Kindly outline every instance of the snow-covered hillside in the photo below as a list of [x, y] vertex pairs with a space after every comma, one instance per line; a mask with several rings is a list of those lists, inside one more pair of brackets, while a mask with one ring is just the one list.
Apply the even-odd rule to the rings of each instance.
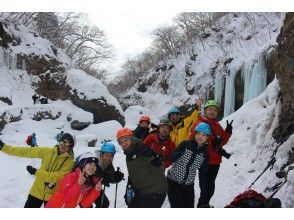
[[[225, 116], [235, 111], [235, 103], [241, 105], [247, 101], [257, 96], [264, 91], [266, 87], [267, 75], [265, 64], [266, 57], [277, 44], [276, 39], [283, 23], [284, 13], [230, 13], [218, 20], [213, 28], [208, 28], [204, 37], [199, 39], [191, 46], [182, 49], [179, 55], [171, 56], [166, 61], [162, 61], [155, 67], [141, 77], [136, 85], [125, 94], [121, 95], [121, 102], [127, 106], [136, 104], [147, 107], [153, 111], [157, 112], [161, 115], [171, 107], [181, 105], [185, 102], [192, 104], [197, 96], [202, 96], [205, 98], [216, 98], [224, 107]], [[236, 78], [241, 79], [244, 88], [239, 91], [235, 89]], [[235, 101], [235, 94], [240, 94], [240, 99]]]

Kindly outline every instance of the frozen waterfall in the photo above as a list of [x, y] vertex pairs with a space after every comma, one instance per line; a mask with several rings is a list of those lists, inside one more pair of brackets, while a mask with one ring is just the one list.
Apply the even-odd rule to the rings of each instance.
[[[265, 61], [265, 56], [262, 52], [253, 63], [249, 64], [244, 64], [242, 70], [242, 78], [244, 85], [244, 92], [243, 103], [244, 103], [256, 97], [262, 93], [266, 89], [267, 83], [267, 71]], [[219, 72], [216, 76], [215, 81], [215, 98], [221, 105], [222, 99], [224, 86], [225, 84], [224, 105], [224, 116], [227, 116], [235, 111], [235, 85], [235, 80], [237, 71], [231, 68], [224, 78], [223, 72]]]
[[236, 72], [234, 71], [230, 71], [230, 72], [226, 77], [225, 94], [224, 112], [224, 116], [226, 116], [234, 112], [235, 110], [235, 80]]
[[242, 74], [243, 75], [244, 85], [244, 96], [243, 103], [244, 103], [256, 97], [260, 94], [266, 89], [267, 83], [267, 71], [265, 63], [265, 57], [262, 53], [256, 61], [255, 61], [251, 67], [244, 67]]

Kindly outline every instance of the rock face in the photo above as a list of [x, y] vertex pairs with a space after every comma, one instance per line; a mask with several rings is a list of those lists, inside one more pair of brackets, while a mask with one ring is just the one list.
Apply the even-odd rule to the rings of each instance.
[[36, 88], [37, 86], [36, 92], [41, 95], [53, 100], [61, 99], [62, 100], [69, 100], [75, 105], [87, 111], [92, 113], [94, 117], [93, 123], [99, 123], [110, 120], [116, 120], [124, 126], [125, 124], [125, 120], [123, 115], [121, 115], [119, 111], [115, 106], [108, 104], [107, 100], [103, 97], [98, 97], [94, 99], [85, 99], [81, 98], [75, 88], [71, 88], [66, 82], [66, 76], [61, 74], [56, 73], [52, 74], [48, 73], [41, 76], [40, 77], [41, 80], [37, 83]]
[[[124, 126], [125, 122], [124, 116], [121, 113], [120, 106], [115, 104], [113, 105], [112, 97], [109, 98], [108, 95], [88, 98], [83, 95], [83, 88], [75, 88], [76, 86], [70, 86], [67, 82], [66, 72], [68, 68], [62, 58], [66, 54], [62, 54], [47, 40], [43, 39], [36, 35], [34, 35], [28, 31], [25, 36], [22, 35], [23, 31], [21, 32], [18, 31], [18, 26], [7, 22], [0, 22], [0, 46], [6, 49], [7, 53], [14, 53], [16, 60], [16, 68], [26, 70], [31, 75], [38, 76], [40, 80], [36, 80], [33, 86], [36, 88], [36, 93], [52, 100], [70, 100], [75, 105], [93, 114], [94, 116], [94, 123], [98, 123], [111, 120], [116, 120]], [[0, 99], [10, 105], [12, 104], [9, 99]], [[26, 42], [29, 38], [31, 42]], [[23, 67], [23, 63], [25, 63], [25, 67]]]
[[71, 128], [75, 130], [80, 130], [78, 131], [82, 130], [87, 127], [92, 123], [90, 122], [80, 122], [77, 120], [75, 120], [71, 122]]
[[276, 73], [280, 83], [281, 91], [281, 100], [282, 106], [281, 113], [279, 117], [279, 126], [275, 130], [273, 135], [279, 144], [287, 140], [289, 136], [293, 134], [294, 130], [294, 100], [293, 96], [294, 92], [294, 45], [294, 13], [287, 13], [285, 19], [284, 24], [281, 30], [280, 34], [277, 39], [278, 45], [276, 53], [273, 58], [271, 62], [275, 73]]

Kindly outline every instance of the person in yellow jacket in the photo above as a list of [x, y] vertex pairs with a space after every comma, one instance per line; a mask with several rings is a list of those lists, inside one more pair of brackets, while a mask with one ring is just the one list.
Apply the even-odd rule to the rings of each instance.
[[27, 166], [27, 170], [31, 175], [35, 175], [36, 178], [31, 188], [26, 202], [24, 208], [40, 208], [44, 202], [44, 206], [53, 194], [55, 193], [62, 178], [71, 171], [74, 165], [74, 157], [72, 148], [74, 147], [75, 141], [74, 137], [68, 133], [64, 133], [60, 139], [58, 144], [52, 148], [46, 147], [37, 147], [33, 148], [29, 147], [18, 147], [12, 146], [5, 144], [0, 139], [0, 151], [7, 154], [20, 157], [33, 158], [39, 158], [42, 160], [41, 167], [37, 169], [31, 166]]
[[194, 111], [190, 114], [190, 116], [183, 118], [183, 116], [181, 112], [178, 108], [175, 107], [170, 109], [168, 113], [168, 118], [170, 121], [173, 127], [173, 129], [170, 135], [173, 142], [178, 146], [182, 141], [187, 140], [190, 132], [190, 129], [194, 122], [198, 120], [200, 113], [201, 106], [203, 102], [203, 98], [200, 98], [196, 100], [195, 107]]

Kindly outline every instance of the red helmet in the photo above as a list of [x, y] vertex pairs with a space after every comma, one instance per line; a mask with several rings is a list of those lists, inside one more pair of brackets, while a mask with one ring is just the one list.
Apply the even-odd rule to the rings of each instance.
[[117, 140], [123, 137], [129, 136], [133, 136], [133, 131], [131, 129], [127, 128], [121, 128], [123, 129], [119, 129], [116, 134], [116, 136]]
[[150, 123], [150, 117], [146, 115], [142, 115], [139, 120], [139, 123], [141, 123], [141, 121], [146, 121]]

